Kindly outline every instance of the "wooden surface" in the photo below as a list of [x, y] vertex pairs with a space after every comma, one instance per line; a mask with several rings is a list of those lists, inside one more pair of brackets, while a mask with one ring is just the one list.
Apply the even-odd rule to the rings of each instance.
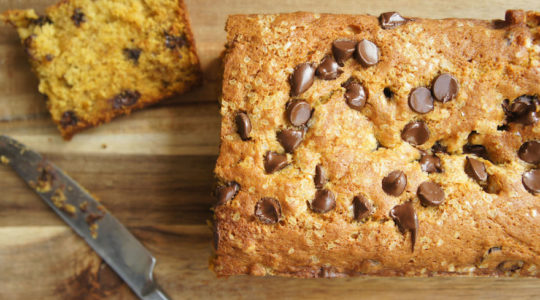
[[[98, 128], [89, 130], [74, 137], [71, 142], [63, 142], [49, 118], [42, 98], [37, 92], [37, 81], [32, 75], [14, 30], [0, 24], [0, 133], [7, 134], [43, 153], [101, 199], [105, 206], [141, 240], [157, 258], [156, 278], [173, 299], [257, 298], [345, 298], [380, 299], [390, 298], [413, 299], [433, 298], [538, 299], [540, 292], [540, 279], [458, 278], [369, 278], [300, 280], [296, 279], [237, 277], [219, 280], [207, 269], [211, 246], [211, 234], [204, 222], [210, 217], [212, 170], [218, 153], [219, 125], [217, 94], [219, 87], [218, 60], [225, 38], [223, 28], [227, 14], [268, 12], [305, 11], [377, 14], [395, 9], [406, 15], [425, 17], [444, 17], [503, 18], [505, 9], [510, 7], [540, 10], [540, 0], [488, 1], [457, 0], [453, 1], [414, 0], [404, 1], [377, 0], [318, 1], [314, 0], [288, 1], [186, 0], [205, 75], [205, 85], [197, 90]], [[0, 299], [135, 299], [134, 295], [69, 228], [7, 168], [0, 166]], [[0, 0], [0, 11], [10, 8], [35, 8], [39, 11], [53, 2], [36, 0], [18, 1]]]

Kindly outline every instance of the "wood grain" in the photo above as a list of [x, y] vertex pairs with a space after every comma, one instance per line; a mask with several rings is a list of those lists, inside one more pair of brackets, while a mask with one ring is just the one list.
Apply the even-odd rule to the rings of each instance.
[[[366, 278], [300, 280], [296, 279], [239, 277], [218, 280], [208, 269], [208, 258], [211, 254], [211, 234], [206, 225], [213, 200], [210, 195], [213, 184], [212, 172], [219, 146], [219, 114], [217, 100], [219, 88], [219, 57], [225, 40], [224, 23], [228, 14], [245, 13], [305, 11], [378, 14], [384, 11], [398, 10], [405, 15], [438, 18], [442, 17], [503, 18], [506, 7], [540, 10], [540, 2], [536, 0], [492, 1], [436, 1], [348, 0], [330, 2], [310, 0], [293, 1], [187, 0], [205, 79], [203, 87], [184, 95], [175, 97], [150, 108], [119, 119], [111, 123], [79, 134], [70, 142], [64, 142], [49, 119], [43, 99], [37, 92], [37, 80], [32, 75], [16, 34], [12, 28], [0, 24], [0, 133], [7, 134], [43, 153], [98, 197], [108, 209], [134, 233], [157, 257], [156, 278], [173, 299], [237, 299], [306, 298], [315, 299], [340, 298], [384, 299], [388, 298], [415, 299], [431, 298], [518, 299], [539, 299], [540, 281], [536, 279], [492, 278]], [[101, 260], [94, 252], [63, 223], [8, 168], [0, 166], [0, 299], [136, 299], [130, 290]], [[29, 0], [0, 0], [0, 9], [33, 7], [40, 11], [55, 1]]]

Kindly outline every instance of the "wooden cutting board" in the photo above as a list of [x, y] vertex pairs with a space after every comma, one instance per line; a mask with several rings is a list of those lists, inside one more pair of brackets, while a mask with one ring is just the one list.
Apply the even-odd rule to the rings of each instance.
[[[76, 135], [71, 142], [63, 142], [49, 117], [15, 31], [8, 26], [0, 25], [0, 133], [7, 134], [41, 152], [101, 199], [102, 203], [144, 243], [157, 258], [156, 278], [173, 299], [257, 298], [357, 298], [376, 299], [393, 298], [410, 299], [437, 298], [538, 299], [540, 292], [540, 279], [492, 278], [364, 278], [303, 280], [282, 278], [259, 278], [243, 276], [219, 280], [208, 269], [208, 259], [211, 253], [211, 234], [206, 224], [213, 201], [210, 194], [213, 182], [212, 169], [218, 153], [220, 123], [217, 98], [219, 88], [218, 59], [225, 40], [224, 25], [227, 14], [303, 11], [377, 14], [395, 9], [405, 15], [438, 18], [448, 17], [503, 18], [506, 7], [540, 10], [540, 0], [493, 1], [447, 0], [372, 1], [366, 0], [326, 1], [305, 0], [294, 1], [186, 0], [204, 72], [205, 84], [201, 88], [95, 129]], [[0, 166], [0, 299], [136, 299], [129, 289], [80, 238], [73, 233], [24, 183], [7, 168]], [[0, 11], [12, 8], [35, 8], [40, 12], [55, 0], [0, 0]]]

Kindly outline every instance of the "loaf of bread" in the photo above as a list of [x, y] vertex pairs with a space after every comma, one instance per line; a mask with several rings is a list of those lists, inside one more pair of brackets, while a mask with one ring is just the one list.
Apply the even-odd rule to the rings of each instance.
[[181, 0], [126, 1], [122, 0], [101, 1], [87, 0], [66, 0], [48, 8], [45, 15], [38, 15], [32, 10], [14, 10], [5, 12], [0, 18], [16, 27], [33, 69], [39, 79], [39, 92], [45, 95], [50, 113], [62, 134], [67, 139], [80, 130], [106, 122], [118, 116], [157, 102], [166, 97], [186, 91], [200, 81], [200, 68], [185, 6]]
[[540, 76], [540, 12], [508, 11], [504, 20], [443, 19], [437, 20], [404, 17], [394, 11], [378, 16], [299, 13], [271, 15], [239, 15], [228, 18], [221, 109], [222, 120], [220, 153], [215, 171], [218, 182], [213, 220], [215, 249], [211, 267], [220, 276], [240, 274], [315, 277], [351, 276], [364, 274], [390, 276], [482, 275], [540, 276]]

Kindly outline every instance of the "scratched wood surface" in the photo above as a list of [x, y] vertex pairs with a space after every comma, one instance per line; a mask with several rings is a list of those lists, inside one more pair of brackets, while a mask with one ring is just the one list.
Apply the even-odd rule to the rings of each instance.
[[[466, 0], [444, 1], [424, 0], [394, 1], [388, 0], [370, 1], [366, 0], [326, 1], [307, 0], [293, 1], [187, 0], [206, 83], [197, 90], [75, 136], [71, 142], [63, 142], [49, 118], [42, 98], [37, 92], [37, 80], [33, 77], [14, 30], [0, 24], [0, 133], [7, 134], [43, 153], [101, 199], [102, 203], [140, 239], [157, 258], [156, 278], [173, 299], [211, 299], [234, 298], [244, 299], [289, 298], [353, 298], [380, 299], [391, 298], [414, 299], [433, 298], [538, 299], [540, 292], [540, 279], [467, 278], [365, 278], [300, 280], [296, 279], [239, 277], [218, 280], [208, 269], [208, 258], [211, 253], [211, 234], [205, 223], [210, 216], [212, 176], [212, 169], [218, 153], [219, 123], [217, 93], [219, 89], [218, 58], [225, 40], [223, 29], [226, 15], [236, 13], [283, 12], [300, 10], [322, 12], [377, 14], [395, 9], [405, 15], [440, 18], [444, 17], [503, 18], [506, 7], [540, 10], [540, 0], [474, 1]], [[0, 166], [0, 299], [135, 299], [134, 295], [88, 246], [63, 223], [8, 168]], [[40, 11], [54, 1], [30, 0], [0, 0], [0, 11], [11, 8], [35, 8]]]

